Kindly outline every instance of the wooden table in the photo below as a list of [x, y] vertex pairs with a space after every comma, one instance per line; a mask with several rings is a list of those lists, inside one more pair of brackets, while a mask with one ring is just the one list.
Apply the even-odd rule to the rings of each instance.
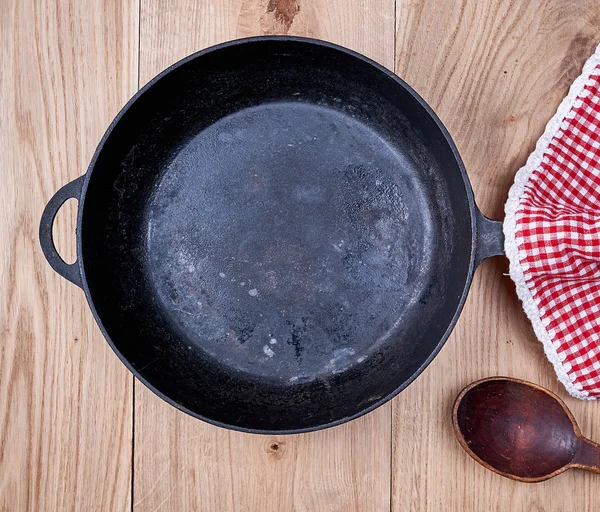
[[[218, 42], [247, 35], [286, 33], [327, 39], [362, 52], [397, 72], [431, 104], [453, 135], [470, 175], [478, 204], [487, 215], [500, 219], [511, 181], [600, 37], [600, 0], [182, 0], [1, 0], [0, 5], [0, 177], [0, 511], [125, 511], [340, 511], [592, 511], [600, 508], [600, 477], [573, 470], [543, 484], [519, 484], [482, 469], [465, 454], [454, 439], [450, 419], [451, 402], [462, 387], [474, 379], [500, 374], [529, 379], [556, 391], [572, 409], [586, 436], [600, 440], [600, 404], [572, 400], [558, 382], [518, 303], [503, 257], [485, 263], [477, 273], [464, 312], [448, 343], [428, 369], [396, 399], [367, 416], [343, 426], [311, 434], [283, 437], [253, 436], [215, 428], [177, 412], [138, 383], [113, 354], [94, 323], [82, 292], [54, 273], [42, 258], [36, 232], [43, 205], [59, 186], [83, 173], [105, 128], [127, 99], [156, 73], [187, 54]], [[74, 260], [74, 204], [67, 205], [59, 215], [56, 233], [61, 252]]]

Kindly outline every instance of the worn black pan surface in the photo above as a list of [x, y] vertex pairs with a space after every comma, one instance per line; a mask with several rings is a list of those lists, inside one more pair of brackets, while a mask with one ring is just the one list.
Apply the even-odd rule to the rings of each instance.
[[[399, 78], [362, 56], [327, 43], [288, 37], [234, 41], [190, 56], [157, 77], [130, 101], [112, 124], [97, 151], [86, 175], [62, 188], [46, 207], [40, 230], [42, 246], [54, 269], [84, 289], [95, 316], [112, 347], [138, 378], [170, 403], [203, 420], [241, 430], [264, 432], [295, 432], [335, 425], [379, 406], [411, 382], [441, 348], [460, 312], [476, 264], [484, 257], [501, 252], [501, 228], [477, 212], [465, 171], [450, 136], [427, 105]], [[57, 255], [50, 235], [53, 218], [60, 205], [69, 197], [79, 197], [78, 262], [69, 267]]]

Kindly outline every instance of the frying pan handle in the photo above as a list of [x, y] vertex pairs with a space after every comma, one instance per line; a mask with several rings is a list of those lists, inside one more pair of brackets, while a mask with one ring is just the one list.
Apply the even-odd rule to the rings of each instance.
[[61, 257], [56, 249], [52, 234], [52, 229], [55, 217], [63, 204], [69, 199], [74, 198], [79, 200], [81, 189], [83, 184], [84, 176], [82, 176], [65, 185], [57, 191], [47, 204], [42, 214], [39, 230], [39, 237], [42, 250], [50, 266], [61, 276], [80, 287], [83, 287], [78, 261], [71, 264], [66, 263]]
[[504, 247], [504, 242], [503, 223], [500, 221], [495, 221], [485, 217], [477, 208], [476, 213], [476, 254], [475, 263], [477, 267], [484, 259], [495, 256], [505, 254]]

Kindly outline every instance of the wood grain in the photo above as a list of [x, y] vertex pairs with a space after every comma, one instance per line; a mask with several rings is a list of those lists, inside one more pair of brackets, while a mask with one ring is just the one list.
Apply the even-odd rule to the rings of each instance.
[[[397, 0], [397, 73], [413, 85], [436, 110], [456, 141], [471, 179], [478, 204], [488, 216], [503, 219], [503, 206], [516, 171], [522, 166], [547, 122], [600, 39], [600, 2], [549, 0], [526, 2], [503, 0], [469, 1]], [[596, 510], [600, 492], [597, 477], [574, 470], [547, 482], [531, 485], [513, 482], [485, 470], [464, 453], [455, 439], [450, 422], [452, 402], [460, 390], [472, 380], [499, 374], [521, 378], [546, 386], [567, 402], [587, 438], [600, 439], [600, 407], [570, 398], [558, 381], [518, 302], [511, 280], [502, 273], [507, 272], [507, 260], [499, 258], [484, 263], [476, 274], [467, 303], [456, 328], [443, 350], [419, 379], [393, 401], [394, 427], [393, 511], [417, 510], [472, 511], [493, 510], [534, 511]]]
[[[539, 511], [596, 510], [600, 495], [597, 477], [573, 470], [539, 485], [520, 484], [486, 471], [464, 453], [454, 438], [450, 418], [454, 397], [470, 381], [493, 375], [510, 375], [545, 385], [567, 402], [586, 437], [600, 441], [600, 407], [568, 397], [558, 382], [519, 305], [503, 259], [485, 262], [477, 272], [463, 315], [445, 348], [420, 378], [390, 404], [350, 424], [317, 433], [286, 437], [254, 436], [225, 431], [196, 421], [168, 406], [131, 377], [109, 349], [94, 323], [81, 291], [55, 274], [44, 261], [37, 240], [37, 226], [43, 205], [61, 185], [83, 173], [106, 126], [135, 89], [171, 63], [206, 46], [237, 37], [285, 33], [322, 38], [359, 50], [397, 72], [423, 95], [447, 125], [465, 161], [479, 205], [487, 215], [500, 219], [511, 181], [600, 37], [600, 0], [539, 0], [528, 2], [504, 0], [346, 0], [138, 0], [9, 0], [0, 2], [0, 181], [0, 334], [0, 510], [51, 510], [296, 511], [450, 511], [525, 510]], [[60, 213], [55, 231], [62, 255], [74, 259], [73, 203]]]
[[[270, 511], [388, 511], [390, 506], [391, 409], [388, 405], [362, 419], [341, 427], [318, 433], [279, 437], [257, 436], [225, 431], [190, 418], [162, 402], [140, 384], [135, 384], [134, 510], [138, 511], [177, 510], [261, 512]], [[253, 35], [283, 33], [314, 36], [333, 41], [363, 52], [391, 68], [394, 60], [394, 0], [311, 1], [293, 0], [268, 1], [256, 0], [199, 2], [192, 0], [165, 1], [143, 0], [141, 8], [141, 34], [140, 75], [142, 84], [169, 64], [197, 50], [224, 40]]]
[[[137, 8], [134, 2], [123, 4], [114, 0], [58, 2], [23, 0], [0, 2], [0, 148], [0, 291], [0, 468], [0, 511], [124, 510], [130, 507], [132, 379], [112, 352], [96, 327], [81, 291], [53, 272], [42, 256], [37, 235], [42, 206], [61, 185], [83, 173], [106, 126], [137, 85]], [[61, 249], [74, 257], [73, 219], [61, 213], [56, 231]]]

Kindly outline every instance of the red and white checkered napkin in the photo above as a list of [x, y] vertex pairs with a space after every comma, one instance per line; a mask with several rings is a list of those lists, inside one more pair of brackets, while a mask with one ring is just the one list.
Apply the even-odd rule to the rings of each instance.
[[559, 379], [573, 396], [584, 399], [600, 398], [600, 46], [584, 67], [582, 75], [574, 82], [569, 93], [550, 122], [525, 166], [518, 172], [509, 194], [504, 225], [507, 255], [510, 260], [510, 273], [517, 286], [518, 294], [549, 359], [553, 364]]

